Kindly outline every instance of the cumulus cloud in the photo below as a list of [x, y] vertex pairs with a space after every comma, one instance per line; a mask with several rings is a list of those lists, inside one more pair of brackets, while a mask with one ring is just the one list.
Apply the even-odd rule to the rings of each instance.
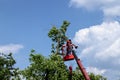
[[103, 11], [105, 17], [109, 18], [113, 17], [111, 18], [120, 16], [119, 12], [120, 14], [120, 0], [70, 0], [70, 6], [73, 6], [79, 8], [86, 8], [88, 10], [97, 10], [95, 9]]
[[86, 71], [87, 70], [89, 72], [93, 73], [97, 75], [101, 75], [105, 73], [107, 71], [105, 69], [101, 70], [95, 67], [87, 67]]
[[[91, 26], [88, 28], [82, 29], [77, 32], [76, 33], [74, 39], [73, 39], [75, 43], [79, 45], [79, 50], [77, 51], [80, 51], [78, 55], [81, 59], [87, 61], [87, 65], [88, 67], [92, 67], [94, 68], [90, 68], [88, 69], [92, 69], [97, 70], [94, 72], [99, 72], [99, 70], [105, 70], [107, 71], [103, 71], [105, 74], [110, 76], [111, 73], [115, 73], [115, 74], [112, 74], [112, 76], [116, 76], [116, 74], [117, 71], [120, 71], [120, 23], [116, 21], [112, 22], [103, 22], [103, 23], [99, 25]], [[120, 75], [119, 73], [119, 75], [117, 74], [119, 77]]]
[[8, 54], [12, 52], [13, 54], [19, 52], [19, 50], [23, 48], [25, 46], [18, 44], [9, 44], [7, 45], [0, 45], [0, 53]]

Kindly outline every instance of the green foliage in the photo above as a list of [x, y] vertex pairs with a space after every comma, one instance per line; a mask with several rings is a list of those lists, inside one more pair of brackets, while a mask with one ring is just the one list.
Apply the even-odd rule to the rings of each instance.
[[89, 75], [91, 79], [92, 80], [106, 80], [108, 79], [100, 75], [96, 75], [92, 73], [89, 74], [91, 75]]
[[68, 21], [64, 21], [61, 27], [58, 29], [54, 26], [52, 28], [49, 32], [48, 35], [51, 39], [53, 42], [52, 47], [52, 51], [51, 52], [53, 53], [60, 54], [60, 51], [61, 47], [67, 39], [66, 32], [68, 27], [70, 23]]
[[76, 69], [72, 71], [72, 80], [85, 80], [81, 72], [77, 66]]
[[12, 53], [8, 54], [10, 55], [1, 54], [0, 57], [0, 80], [4, 80], [17, 79], [19, 78], [18, 74], [18, 70], [20, 69], [16, 68], [13, 67], [16, 62], [15, 61], [13, 57], [12, 58]]
[[52, 56], [51, 54], [49, 58], [45, 58], [45, 57], [39, 54], [32, 54], [30, 55], [30, 59], [29, 59], [31, 64], [26, 69], [20, 72], [24, 75], [22, 76], [28, 80], [66, 80], [68, 76], [67, 77], [68, 72], [67, 68], [64, 63], [60, 56], [58, 55], [52, 54]]

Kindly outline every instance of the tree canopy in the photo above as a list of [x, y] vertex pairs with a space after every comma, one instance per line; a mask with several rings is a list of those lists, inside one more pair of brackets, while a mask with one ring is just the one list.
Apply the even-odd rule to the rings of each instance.
[[49, 39], [50, 37], [53, 42], [52, 45], [52, 53], [60, 54], [61, 47], [68, 38], [66, 35], [66, 32], [68, 27], [70, 23], [67, 21], [63, 21], [63, 23], [60, 28], [58, 28], [54, 26], [53, 26], [49, 32], [48, 33]]
[[68, 71], [66, 66], [60, 56], [56, 56], [55, 54], [50, 55], [50, 56], [51, 57], [47, 58], [39, 54], [31, 53], [30, 58], [31, 59], [29, 59], [31, 63], [30, 66], [28, 66], [24, 71], [23, 69], [22, 73], [27, 80], [64, 80], [62, 79], [66, 80], [67, 78], [68, 77], [64, 75], [68, 75]]
[[18, 73], [18, 69], [20, 68], [15, 68], [14, 65], [16, 62], [14, 58], [12, 57], [12, 53], [11, 53], [7, 55], [6, 55], [2, 53], [0, 53], [0, 80], [6, 80], [15, 79], [19, 79]]

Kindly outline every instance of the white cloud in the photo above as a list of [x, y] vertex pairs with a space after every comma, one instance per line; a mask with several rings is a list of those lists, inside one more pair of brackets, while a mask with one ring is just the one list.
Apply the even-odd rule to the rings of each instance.
[[[75, 43], [79, 45], [79, 50], [80, 52], [79, 57], [83, 60], [87, 61], [87, 65], [88, 67], [91, 66], [97, 68], [99, 68], [101, 70], [106, 70], [105, 74], [111, 76], [109, 77], [113, 77], [117, 75], [118, 76], [120, 76], [120, 73], [119, 75], [115, 72], [120, 71], [120, 23], [116, 21], [114, 22], [103, 22], [103, 23], [99, 25], [91, 26], [88, 28], [82, 29], [77, 32], [76, 33], [74, 39], [73, 39]], [[109, 75], [112, 74], [112, 76]]]
[[103, 75], [106, 71], [107, 70], [103, 69], [102, 70], [95, 67], [87, 67], [86, 71], [87, 70], [89, 72], [93, 73], [97, 75]]
[[[103, 8], [104, 15], [107, 16], [120, 16], [119, 12], [120, 14], [120, 6], [117, 5], [115, 6], [108, 7], [106, 8], [107, 7]], [[120, 5], [120, 4], [119, 3], [119, 5]]]
[[103, 11], [105, 17], [108, 18], [120, 16], [119, 12], [120, 14], [120, 0], [70, 0], [70, 6], [74, 6], [78, 8], [86, 8], [88, 10], [97, 10], [95, 9]]
[[24, 47], [23, 45], [17, 44], [10, 44], [6, 45], [0, 45], [0, 53], [2, 53], [7, 54], [12, 52], [13, 54], [18, 52], [18, 51]]
[[112, 70], [114, 69], [110, 70], [110, 69], [105, 73], [106, 75], [104, 76], [109, 76], [107, 80], [119, 80], [120, 78], [120, 71], [116, 70]]

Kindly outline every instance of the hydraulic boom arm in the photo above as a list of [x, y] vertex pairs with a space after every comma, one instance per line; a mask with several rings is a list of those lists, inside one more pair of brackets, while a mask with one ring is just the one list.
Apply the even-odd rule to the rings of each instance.
[[76, 56], [75, 51], [73, 51], [73, 55], [79, 67], [79, 68], [81, 71], [85, 79], [86, 80], [90, 80], [90, 78], [87, 73], [80, 60], [79, 58], [78, 60], [77, 54]]

